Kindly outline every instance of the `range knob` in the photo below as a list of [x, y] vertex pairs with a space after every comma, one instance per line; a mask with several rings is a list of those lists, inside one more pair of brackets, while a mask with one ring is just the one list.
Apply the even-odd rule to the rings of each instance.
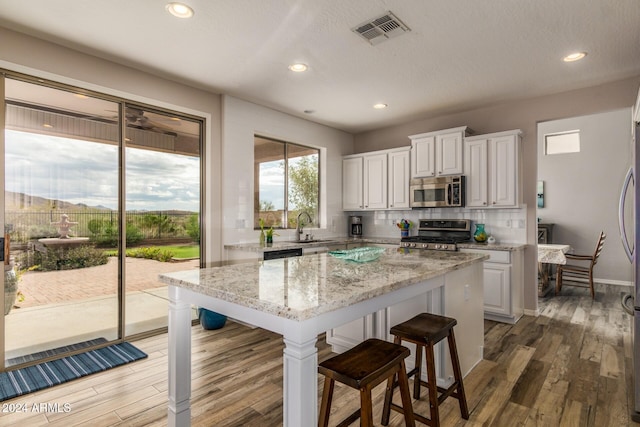
[[448, 249], [448, 245], [444, 244], [442, 244], [441, 247], [442, 250], [446, 250]]
[[434, 250], [435, 249], [437, 250], [441, 248], [441, 245], [439, 244], [435, 244], [434, 246]]

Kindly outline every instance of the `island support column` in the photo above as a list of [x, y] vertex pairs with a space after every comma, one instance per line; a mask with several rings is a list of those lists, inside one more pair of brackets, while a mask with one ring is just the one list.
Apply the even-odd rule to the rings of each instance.
[[318, 391], [317, 368], [318, 364], [316, 343], [317, 337], [305, 342], [299, 342], [285, 335], [284, 339], [285, 347], [283, 357], [283, 415], [284, 427], [305, 426], [313, 426], [318, 424]]
[[168, 286], [169, 300], [168, 337], [169, 341], [168, 356], [169, 367], [168, 386], [168, 427], [181, 427], [190, 426], [191, 420], [190, 402], [191, 382], [191, 305], [181, 300], [180, 295], [180, 288], [173, 286]]

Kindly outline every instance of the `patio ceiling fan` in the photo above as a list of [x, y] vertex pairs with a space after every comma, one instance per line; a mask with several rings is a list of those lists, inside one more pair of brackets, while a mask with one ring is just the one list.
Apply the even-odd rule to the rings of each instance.
[[[125, 118], [127, 126], [144, 130], [175, 135], [177, 132], [175, 127], [181, 125], [181, 120], [168, 117], [164, 117], [160, 115], [152, 113], [149, 114], [140, 108], [127, 106], [125, 110]], [[114, 121], [118, 119], [117, 114], [111, 117]], [[117, 111], [113, 111], [113, 113], [117, 113]]]

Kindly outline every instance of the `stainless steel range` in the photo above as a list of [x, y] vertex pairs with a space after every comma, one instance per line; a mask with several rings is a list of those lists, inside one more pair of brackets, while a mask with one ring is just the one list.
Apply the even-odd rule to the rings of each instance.
[[457, 251], [457, 243], [466, 242], [471, 239], [471, 220], [457, 219], [455, 220], [419, 220], [418, 235], [416, 236], [405, 237], [401, 239], [401, 247], [408, 248], [453, 251]]

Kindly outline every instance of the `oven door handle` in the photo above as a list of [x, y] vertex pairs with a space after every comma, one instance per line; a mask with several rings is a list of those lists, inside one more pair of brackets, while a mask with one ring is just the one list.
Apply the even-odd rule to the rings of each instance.
[[446, 206], [450, 206], [451, 205], [452, 195], [452, 185], [453, 184], [450, 183], [446, 184], [447, 191], [446, 192]]

